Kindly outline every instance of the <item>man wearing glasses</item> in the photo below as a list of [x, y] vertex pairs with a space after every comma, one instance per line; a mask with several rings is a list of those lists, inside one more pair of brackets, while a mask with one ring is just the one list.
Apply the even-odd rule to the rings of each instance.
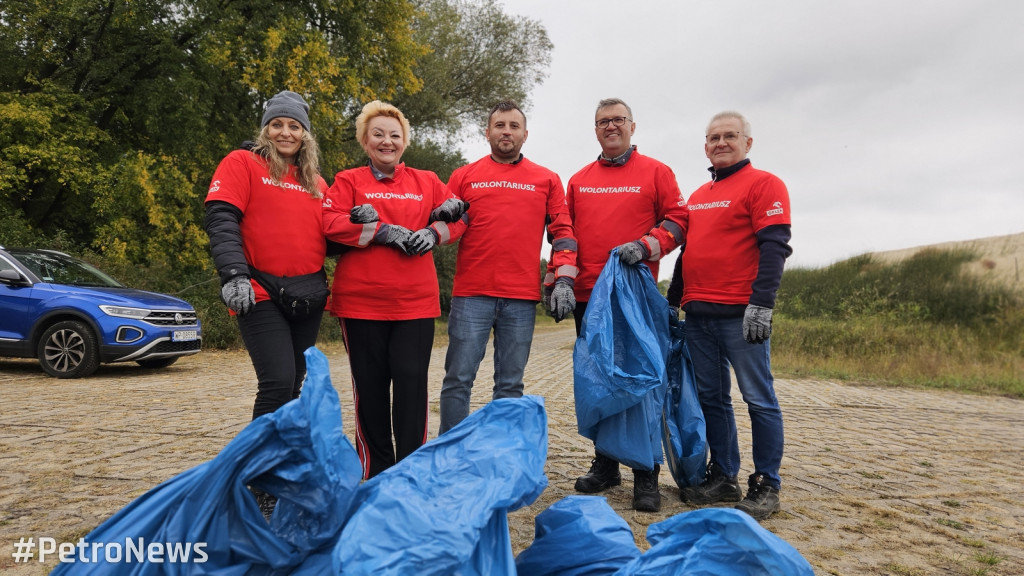
[[[783, 453], [783, 422], [770, 371], [770, 341], [772, 313], [786, 258], [790, 255], [791, 222], [788, 192], [780, 178], [752, 167], [747, 155], [752, 145], [750, 124], [740, 113], [729, 111], [714, 115], [706, 131], [705, 153], [711, 162], [711, 180], [692, 194], [688, 203], [688, 227], [685, 249], [677, 262], [668, 297], [671, 306], [681, 305], [686, 314], [686, 339], [693, 363], [699, 399], [706, 421], [710, 458], [703, 484], [681, 490], [683, 500], [700, 505], [722, 502], [739, 502], [736, 507], [761, 521], [779, 510], [780, 466]], [[748, 491], [744, 499], [738, 480], [740, 457], [735, 420], [731, 398], [730, 365], [750, 415], [754, 471], [748, 478]]]
[[[636, 128], [631, 110], [625, 102], [618, 98], [599, 101], [595, 117], [595, 132], [602, 151], [598, 159], [575, 174], [568, 183], [566, 199], [577, 237], [579, 272], [575, 282], [576, 305], [574, 315], [578, 337], [592, 289], [608, 258], [609, 251], [617, 247], [623, 264], [634, 265], [644, 261], [657, 279], [658, 261], [681, 243], [685, 226], [685, 202], [672, 171], [668, 166], [638, 152], [630, 140]], [[585, 493], [594, 493], [622, 483], [617, 461], [597, 452], [590, 471], [576, 481], [575, 490]], [[659, 465], [651, 470], [634, 469], [633, 508], [639, 511], [656, 512], [660, 510], [661, 495], [658, 486]]]

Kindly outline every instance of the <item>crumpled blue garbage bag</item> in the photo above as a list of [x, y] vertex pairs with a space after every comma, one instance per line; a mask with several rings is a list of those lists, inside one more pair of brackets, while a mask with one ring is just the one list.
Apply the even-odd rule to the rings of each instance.
[[[305, 352], [308, 372], [302, 395], [271, 414], [264, 415], [248, 424], [214, 459], [186, 471], [156, 487], [132, 502], [85, 537], [86, 543], [105, 543], [98, 553], [98, 562], [60, 563], [52, 574], [285, 574], [303, 561], [312, 552], [336, 542], [362, 474], [357, 454], [343, 432], [339, 399], [330, 381], [327, 358], [313, 347]], [[131, 539], [133, 545], [157, 543], [188, 544], [190, 562], [171, 562], [165, 552], [160, 563], [138, 562], [133, 552], [129, 561], [126, 539]], [[247, 485], [258, 487], [280, 498], [270, 524], [264, 519]], [[113, 543], [120, 543], [119, 561], [105, 561]], [[192, 547], [203, 542], [202, 554]]]
[[535, 538], [532, 544], [516, 557], [517, 573], [522, 576], [595, 576], [613, 574], [624, 565], [639, 556], [641, 552], [635, 543], [631, 528], [608, 504], [604, 497], [572, 495], [557, 501], [535, 518]]
[[647, 527], [647, 539], [653, 546], [643, 554], [621, 568], [615, 576], [746, 576], [754, 574], [797, 576], [814, 576], [813, 569], [797, 550], [785, 541], [761, 526], [749, 515], [738, 510], [726, 508], [705, 508], [677, 515]]
[[[547, 422], [543, 399], [534, 395], [515, 399], [495, 399], [453, 428], [362, 485], [353, 501], [353, 511], [333, 551], [333, 574], [354, 575], [409, 574], [421, 575], [476, 575], [513, 574], [515, 569], [506, 513], [530, 504], [542, 493], [548, 482], [543, 470], [547, 454]], [[304, 573], [312, 573], [313, 566], [303, 566]]]
[[685, 338], [685, 322], [680, 322], [670, 315], [671, 347], [667, 366], [668, 384], [664, 407], [663, 441], [667, 463], [673, 478], [680, 488], [699, 485], [704, 479], [708, 454], [708, 446], [706, 438], [706, 424], [698, 398], [692, 362]]
[[597, 451], [632, 468], [648, 470], [663, 462], [661, 436], [663, 404], [667, 381], [666, 364], [670, 342], [667, 301], [659, 292], [647, 265], [623, 265], [614, 249], [593, 289], [583, 321], [581, 333], [574, 346], [574, 396], [579, 434], [594, 440]]

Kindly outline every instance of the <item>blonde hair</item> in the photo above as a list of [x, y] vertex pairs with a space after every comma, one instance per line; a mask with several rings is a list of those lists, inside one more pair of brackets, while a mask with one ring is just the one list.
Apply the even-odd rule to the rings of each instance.
[[360, 145], [364, 145], [369, 121], [374, 118], [381, 116], [395, 118], [400, 122], [402, 128], [404, 144], [408, 145], [410, 137], [410, 124], [402, 112], [392, 104], [375, 100], [365, 105], [356, 120], [356, 137]]
[[[297, 170], [296, 179], [306, 192], [314, 198], [321, 198], [322, 194], [319, 187], [320, 176], [319, 165], [319, 150], [315, 139], [310, 131], [302, 130], [301, 145], [295, 159]], [[255, 139], [256, 145], [252, 150], [253, 154], [258, 155], [266, 161], [269, 174], [274, 182], [280, 184], [289, 170], [289, 164], [278, 152], [273, 142], [268, 135], [269, 125], [263, 127]]]

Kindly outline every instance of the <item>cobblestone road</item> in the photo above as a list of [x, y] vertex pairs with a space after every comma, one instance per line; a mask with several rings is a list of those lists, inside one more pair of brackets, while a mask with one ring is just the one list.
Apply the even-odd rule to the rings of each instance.
[[[786, 421], [787, 449], [783, 467], [783, 512], [762, 524], [795, 546], [823, 574], [1024, 574], [1024, 401], [942, 392], [853, 386], [814, 380], [778, 380], [776, 386]], [[149, 371], [133, 365], [104, 366], [92, 378], [62, 381], [46, 377], [35, 362], [0, 358], [0, 571], [16, 574], [45, 574], [53, 564], [13, 563], [14, 543], [23, 537], [47, 537], [73, 542], [151, 487], [215, 456], [249, 421], [255, 385], [251, 364], [244, 351], [205, 351], [163, 370]], [[548, 488], [536, 503], [509, 516], [517, 552], [533, 540], [533, 516], [573, 491], [573, 481], [588, 468], [592, 445], [576, 433], [572, 391], [572, 328], [539, 328], [527, 372], [527, 393], [545, 396], [549, 422]], [[632, 482], [626, 469], [623, 485], [605, 492], [609, 502], [632, 526], [639, 546], [646, 549], [645, 526], [692, 508], [678, 501], [678, 491], [667, 472], [661, 474], [662, 513], [635, 513], [630, 506]], [[327, 346], [332, 378], [341, 398], [346, 431], [352, 438], [352, 405], [347, 360], [339, 346]], [[431, 425], [435, 436], [444, 348], [436, 348], [431, 366]], [[749, 421], [736, 391], [744, 475], [749, 474]], [[474, 409], [490, 396], [491, 364], [486, 359], [474, 392]]]

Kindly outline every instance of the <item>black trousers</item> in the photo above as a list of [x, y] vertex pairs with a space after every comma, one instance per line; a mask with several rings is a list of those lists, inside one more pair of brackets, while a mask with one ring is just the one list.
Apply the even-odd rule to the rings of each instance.
[[304, 351], [315, 344], [319, 330], [322, 314], [315, 314], [300, 320], [289, 319], [272, 301], [257, 302], [249, 313], [237, 317], [242, 338], [252, 361], [258, 380], [258, 388], [253, 410], [253, 419], [272, 412], [289, 401], [299, 396], [306, 369]]
[[583, 319], [588, 305], [588, 301], [577, 302], [573, 315], [577, 337], [581, 336], [582, 325]]
[[434, 335], [434, 322], [432, 318], [397, 321], [383, 321], [344, 318], [340, 319], [351, 368], [356, 419], [356, 448], [362, 464], [364, 479], [371, 478], [410, 454], [425, 443], [427, 436], [428, 402], [427, 395], [428, 370]]

